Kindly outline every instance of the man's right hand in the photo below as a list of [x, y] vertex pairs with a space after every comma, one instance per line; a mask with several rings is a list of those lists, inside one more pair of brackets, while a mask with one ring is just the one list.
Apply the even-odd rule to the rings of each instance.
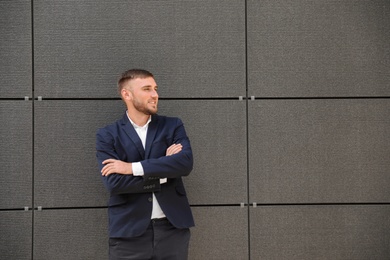
[[129, 163], [114, 159], [108, 159], [102, 162], [105, 166], [103, 167], [101, 172], [102, 174], [102, 176], [107, 176], [114, 173], [121, 174], [125, 174], [129, 175], [133, 174], [132, 170], [132, 166], [131, 163]]

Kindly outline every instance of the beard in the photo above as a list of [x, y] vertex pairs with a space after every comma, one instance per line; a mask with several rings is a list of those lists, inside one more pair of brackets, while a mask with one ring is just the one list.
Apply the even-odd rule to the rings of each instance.
[[155, 104], [155, 108], [151, 108], [147, 107], [148, 106], [144, 104], [135, 99], [133, 101], [133, 105], [136, 110], [140, 112], [145, 114], [146, 115], [152, 115], [156, 114], [158, 110], [157, 105], [158, 104]]

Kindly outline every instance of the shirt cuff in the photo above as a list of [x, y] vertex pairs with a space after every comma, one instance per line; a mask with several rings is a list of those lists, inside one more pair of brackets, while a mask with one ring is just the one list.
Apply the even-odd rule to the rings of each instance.
[[132, 162], [132, 167], [133, 175], [136, 176], [144, 176], [144, 172], [141, 162], [134, 162], [133, 164]]

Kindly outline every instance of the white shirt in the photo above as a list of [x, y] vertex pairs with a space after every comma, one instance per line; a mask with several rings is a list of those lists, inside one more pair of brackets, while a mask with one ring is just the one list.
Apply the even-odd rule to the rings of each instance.
[[[139, 126], [134, 123], [129, 117], [127, 112], [126, 111], [127, 116], [138, 135], [141, 140], [142, 144], [145, 150], [145, 148], [146, 138], [148, 126], [151, 121], [151, 117], [149, 117], [149, 119], [145, 125], [143, 126]], [[162, 210], [156, 198], [154, 193], [152, 193], [153, 199], [153, 205], [151, 219], [157, 218], [161, 218], [165, 217], [165, 215]], [[132, 163], [132, 167], [133, 175], [136, 176], [144, 176], [144, 171], [141, 163], [139, 162], [134, 162]], [[162, 179], [160, 179], [160, 184], [167, 182], [166, 178]]]

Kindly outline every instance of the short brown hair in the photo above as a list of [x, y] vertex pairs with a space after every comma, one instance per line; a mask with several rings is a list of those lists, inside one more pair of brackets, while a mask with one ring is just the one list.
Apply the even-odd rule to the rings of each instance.
[[154, 75], [150, 72], [146, 70], [142, 69], [132, 69], [128, 70], [123, 73], [122, 74], [118, 81], [118, 90], [120, 95], [121, 91], [124, 87], [125, 83], [129, 81], [130, 80], [138, 78], [147, 78], [151, 77], [154, 78]]

